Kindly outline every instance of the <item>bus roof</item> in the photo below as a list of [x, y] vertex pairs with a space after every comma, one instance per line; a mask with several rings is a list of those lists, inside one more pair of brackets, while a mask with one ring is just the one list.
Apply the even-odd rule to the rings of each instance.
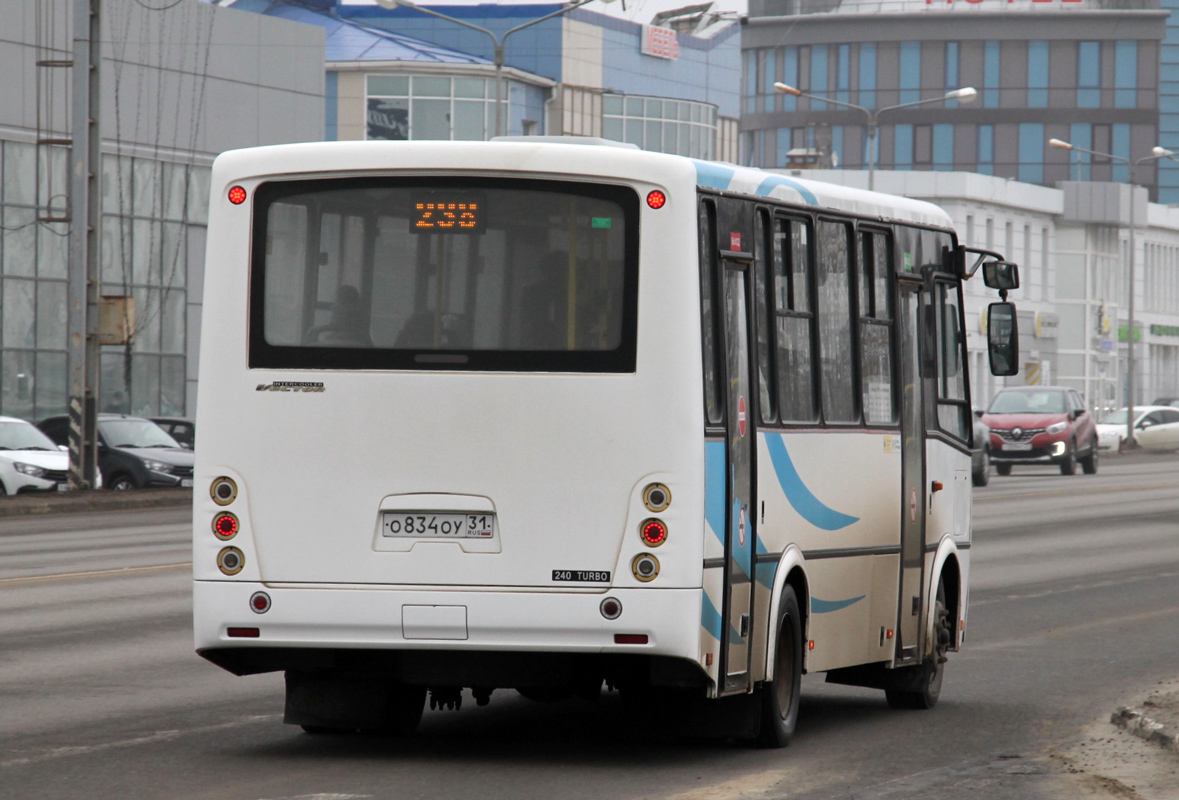
[[836, 209], [857, 215], [909, 222], [940, 227], [952, 227], [951, 217], [940, 207], [928, 202], [840, 185], [788, 176], [775, 172], [723, 163], [692, 160], [696, 167], [698, 186], [749, 195], [763, 196], [797, 204], [818, 206]]
[[554, 165], [577, 175], [608, 174], [636, 175], [635, 169], [642, 163], [688, 176], [694, 172], [697, 187], [772, 199], [798, 205], [825, 208], [871, 218], [947, 228], [953, 227], [951, 217], [937, 205], [904, 197], [789, 176], [770, 171], [639, 150], [633, 146], [585, 137], [541, 137], [505, 137], [503, 141], [481, 142], [422, 141], [414, 142], [358, 141], [274, 145], [221, 153], [216, 162], [237, 174], [244, 170], [256, 175], [365, 170], [411, 166], [419, 168], [431, 163], [445, 162], [449, 169], [486, 168], [489, 151], [503, 152], [503, 163], [510, 169], [547, 169]]

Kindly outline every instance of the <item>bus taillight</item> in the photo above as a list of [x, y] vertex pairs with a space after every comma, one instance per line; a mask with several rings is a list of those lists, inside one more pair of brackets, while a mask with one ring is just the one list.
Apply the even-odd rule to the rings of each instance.
[[661, 545], [666, 541], [668, 534], [667, 526], [660, 520], [652, 518], [644, 521], [640, 527], [640, 534], [642, 539], [645, 544], [651, 547], [657, 547]]
[[232, 512], [221, 512], [213, 519], [213, 530], [216, 536], [223, 540], [228, 540], [233, 538], [237, 533], [240, 528], [238, 518]]
[[646, 200], [650, 208], [657, 210], [663, 207], [666, 203], [667, 199], [665, 194], [658, 190], [652, 190], [647, 196]]
[[250, 599], [250, 609], [256, 613], [261, 614], [269, 610], [271, 606], [271, 600], [268, 594], [260, 591], [253, 594]]

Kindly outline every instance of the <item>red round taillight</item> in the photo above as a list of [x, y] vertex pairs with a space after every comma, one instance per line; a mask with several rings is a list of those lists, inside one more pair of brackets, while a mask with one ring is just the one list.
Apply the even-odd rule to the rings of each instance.
[[610, 620], [618, 619], [622, 612], [622, 603], [615, 598], [611, 597], [607, 597], [600, 603], [600, 612], [605, 619]]
[[656, 210], [661, 208], [666, 204], [667, 200], [666, 195], [662, 192], [658, 190], [652, 190], [647, 196], [646, 200], [649, 207]]
[[220, 539], [227, 540], [233, 538], [239, 530], [239, 522], [236, 516], [229, 512], [221, 512], [213, 519], [213, 531]]
[[667, 527], [661, 520], [655, 519], [648, 519], [641, 524], [640, 529], [640, 534], [642, 539], [645, 544], [651, 547], [658, 547], [666, 541], [668, 533]]
[[242, 186], [232, 186], [228, 192], [228, 198], [231, 203], [235, 205], [241, 205], [247, 198], [247, 192]]
[[269, 610], [271, 606], [271, 600], [268, 594], [264, 592], [255, 592], [250, 599], [250, 607], [255, 613], [262, 614]]

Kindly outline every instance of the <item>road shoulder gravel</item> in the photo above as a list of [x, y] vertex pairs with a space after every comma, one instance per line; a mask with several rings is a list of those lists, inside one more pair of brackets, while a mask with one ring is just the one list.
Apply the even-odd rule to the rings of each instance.
[[51, 516], [112, 511], [131, 511], [135, 510], [192, 507], [193, 489], [146, 489], [117, 492], [106, 490], [26, 494], [0, 497], [0, 519], [36, 516]]
[[1052, 758], [1060, 764], [1066, 774], [1068, 787], [1064, 796], [1092, 798], [1118, 798], [1122, 800], [1174, 800], [1179, 797], [1179, 697], [1179, 679], [1163, 682], [1138, 697], [1134, 703], [1116, 709], [1109, 719], [1095, 721], [1087, 727], [1082, 738], [1062, 748], [1051, 751]]

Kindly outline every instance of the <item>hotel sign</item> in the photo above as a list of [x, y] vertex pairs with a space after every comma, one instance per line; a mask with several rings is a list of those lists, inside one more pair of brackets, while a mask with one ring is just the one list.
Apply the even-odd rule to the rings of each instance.
[[643, 25], [641, 36], [641, 53], [647, 55], [670, 60], [678, 60], [679, 48], [676, 30], [647, 25]]

